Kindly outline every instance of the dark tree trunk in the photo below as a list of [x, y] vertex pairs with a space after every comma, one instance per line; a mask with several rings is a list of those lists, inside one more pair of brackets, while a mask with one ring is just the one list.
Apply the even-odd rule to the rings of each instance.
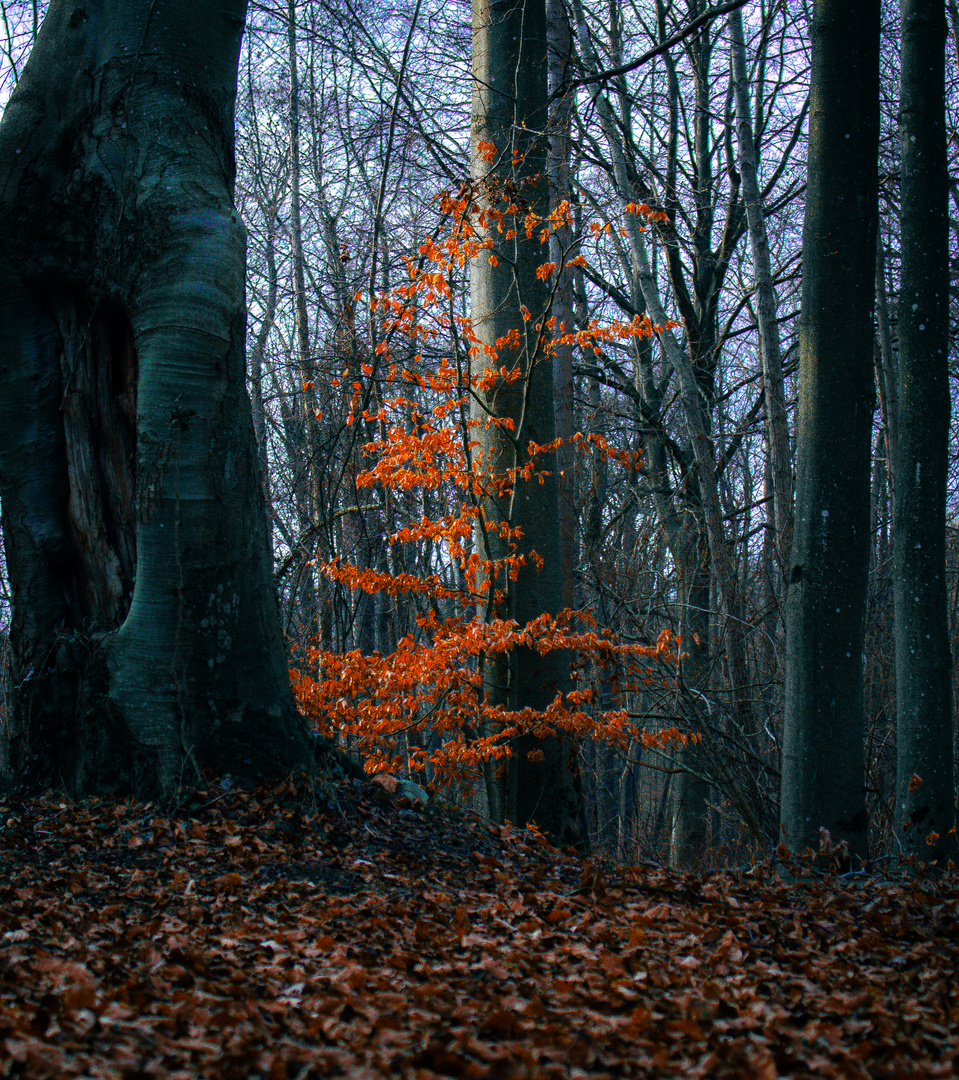
[[781, 819], [789, 845], [795, 850], [819, 846], [820, 830], [827, 829], [834, 842], [848, 841], [851, 855], [864, 859], [867, 841], [864, 783], [862, 706], [864, 623], [870, 544], [870, 435], [874, 408], [872, 311], [874, 298], [877, 204], [879, 0], [816, 0], [813, 21], [808, 172], [804, 226], [795, 527], [787, 601], [787, 657]]
[[[556, 462], [560, 477], [558, 488], [562, 568], [562, 602], [564, 607], [575, 607], [574, 579], [577, 551], [577, 515], [572, 438], [574, 431], [573, 386], [573, 345], [556, 345], [553, 358], [554, 398], [557, 437], [563, 440]], [[557, 203], [571, 200], [572, 188], [571, 163], [571, 133], [573, 94], [559, 97], [553, 108], [549, 125], [550, 142], [547, 168], [552, 199]], [[551, 95], [557, 92], [567, 78], [572, 60], [572, 35], [565, 0], [547, 0], [548, 86]], [[557, 282], [551, 309], [559, 334], [572, 331], [575, 325], [573, 302], [573, 270], [564, 267]], [[573, 254], [573, 232], [570, 224], [554, 230], [550, 238], [550, 260], [560, 265]]]
[[[710, 649], [710, 563], [707, 537], [700, 530], [682, 528], [677, 549], [676, 564], [681, 601], [680, 639], [682, 643], [680, 670], [683, 684], [696, 693], [709, 686]], [[709, 845], [709, 783], [700, 775], [706, 771], [701, 748], [692, 743], [683, 748], [677, 748], [672, 755], [676, 772], [672, 778], [669, 803], [670, 823], [669, 864], [675, 868], [690, 871], [702, 869]], [[695, 720], [692, 729], [699, 730]]]
[[950, 401], [948, 360], [949, 342], [948, 174], [944, 100], [946, 20], [943, 5], [935, 0], [902, 0], [901, 139], [901, 289], [898, 310], [899, 337], [897, 455], [893, 538], [894, 558], [898, 761], [896, 819], [903, 850], [924, 859], [944, 858], [955, 851], [955, 791], [953, 773], [951, 666], [945, 575], [945, 527]]
[[243, 775], [275, 774], [307, 761], [307, 732], [293, 705], [279, 629], [249, 401], [244, 380], [244, 229], [233, 207], [233, 106], [246, 0], [54, 1], [0, 127], [0, 464], [4, 533], [13, 597], [12, 640], [16, 673], [17, 765], [76, 792], [123, 788], [164, 791], [208, 768]]

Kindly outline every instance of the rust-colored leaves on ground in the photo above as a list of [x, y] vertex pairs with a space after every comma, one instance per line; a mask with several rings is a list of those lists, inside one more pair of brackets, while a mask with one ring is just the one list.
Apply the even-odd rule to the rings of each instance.
[[772, 1080], [781, 1077], [903, 1078], [959, 1076], [959, 903], [955, 876], [814, 878], [784, 885], [767, 867], [694, 879], [651, 868], [626, 869], [559, 856], [529, 834], [487, 828], [413, 804], [377, 785], [350, 782], [305, 795], [288, 785], [249, 792], [212, 787], [171, 812], [142, 804], [41, 798], [0, 802], [0, 1076], [130, 1078], [433, 1078], [721, 1077]]

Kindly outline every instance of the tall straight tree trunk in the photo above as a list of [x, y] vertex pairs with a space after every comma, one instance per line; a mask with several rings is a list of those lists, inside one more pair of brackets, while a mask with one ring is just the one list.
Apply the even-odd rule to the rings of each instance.
[[[573, 481], [575, 459], [572, 444], [574, 429], [573, 398], [573, 345], [555, 346], [553, 360], [556, 435], [564, 441], [558, 451], [560, 525], [563, 593], [563, 606], [571, 608], [575, 605], [573, 574], [577, 550], [576, 493]], [[552, 198], [557, 203], [571, 200], [571, 128], [573, 96], [565, 93], [556, 103], [550, 116], [549, 133], [548, 175]], [[548, 86], [551, 96], [557, 92], [567, 78], [572, 56], [572, 36], [565, 0], [547, 0]], [[557, 334], [574, 329], [573, 294], [573, 270], [563, 269], [556, 284], [551, 313], [556, 320]], [[569, 257], [573, 239], [572, 227], [565, 225], [551, 233], [550, 241], [550, 260], [560, 266]]]
[[268, 454], [267, 418], [263, 392], [264, 372], [267, 342], [276, 320], [278, 283], [275, 243], [277, 222], [275, 213], [268, 209], [265, 259], [267, 271], [267, 295], [262, 319], [253, 341], [249, 365], [249, 381], [253, 422], [257, 449], [258, 470], [263, 489], [267, 512], [267, 537], [269, 550], [273, 551], [272, 534], [272, 501]]
[[942, 3], [935, 0], [902, 0], [901, 102], [901, 288], [899, 304], [898, 449], [893, 530], [897, 709], [897, 779], [896, 822], [903, 850], [924, 859], [940, 858], [956, 851], [950, 649], [945, 571], [945, 525], [950, 405], [948, 358], [949, 332], [948, 173], [944, 101], [946, 20]]
[[[710, 657], [713, 653], [710, 630], [711, 592], [709, 551], [706, 535], [700, 530], [682, 528], [673, 549], [682, 600], [680, 630], [682, 649], [679, 671], [684, 686], [698, 693], [709, 688]], [[672, 777], [669, 795], [669, 863], [674, 868], [691, 871], [703, 869], [709, 841], [709, 803], [710, 785], [703, 777], [703, 756], [695, 745], [672, 751], [673, 766], [676, 770]]]
[[876, 284], [876, 317], [878, 346], [876, 360], [876, 383], [883, 425], [884, 445], [886, 456], [888, 481], [891, 492], [895, 493], [895, 470], [898, 453], [897, 425], [898, 419], [898, 359], [893, 346], [886, 287], [886, 272], [885, 255], [881, 233], [877, 237]]
[[[553, 364], [544, 320], [548, 317], [549, 287], [535, 272], [549, 255], [536, 230], [528, 240], [521, 213], [499, 232], [491, 219], [485, 234], [495, 242], [471, 263], [471, 306], [474, 331], [483, 345], [497, 351], [496, 368], [519, 373], [517, 380], [497, 379], [476, 394], [471, 411], [478, 457], [491, 482], [482, 501], [483, 526], [477, 531], [477, 550], [492, 563], [489, 614], [514, 619], [521, 628], [541, 614], [558, 612], [563, 606], [561, 541], [555, 455], [535, 460], [534, 468], [550, 471], [544, 479], [522, 479], [514, 472], [530, 463], [528, 444], [546, 445], [554, 440]], [[502, 210], [512, 201], [545, 218], [550, 208], [546, 178], [547, 60], [545, 0], [473, 0], [472, 177], [480, 204]], [[515, 786], [503, 796], [494, 791], [491, 809], [521, 824], [533, 821], [557, 843], [584, 842], [581, 787], [572, 742], [557, 736], [541, 739], [527, 734], [515, 745]], [[484, 689], [488, 702], [514, 709], [543, 710], [568, 687], [569, 661], [563, 654], [520, 648], [485, 661]], [[496, 568], [511, 549], [498, 530], [502, 524], [520, 530], [515, 553], [542, 558], [541, 570], [529, 561], [512, 581]], [[482, 350], [474, 360], [473, 377], [482, 375], [486, 364]], [[515, 476], [505, 493], [496, 490], [496, 483]], [[502, 343], [511, 333], [519, 336], [513, 348]], [[487, 421], [509, 420], [511, 429]], [[504, 602], [491, 602], [497, 589]]]
[[778, 322], [778, 305], [772, 275], [768, 236], [758, 180], [758, 158], [751, 116], [742, 14], [740, 9], [729, 16], [737, 133], [742, 187], [753, 266], [765, 412], [767, 451], [769, 458], [777, 559], [776, 596], [780, 595], [781, 576], [789, 558], [792, 540], [792, 480], [790, 462], [788, 423]]
[[[317, 451], [317, 396], [315, 386], [315, 366], [311, 356], [309, 323], [305, 279], [306, 274], [302, 228], [300, 130], [300, 83], [299, 78], [296, 0], [287, 0], [287, 54], [289, 69], [288, 119], [290, 182], [290, 236], [292, 251], [293, 310], [295, 331], [293, 349], [299, 384], [293, 397], [297, 404], [301, 444], [298, 448], [300, 459], [297, 478], [297, 499], [302, 533], [311, 536], [310, 544], [315, 547], [313, 536], [320, 523], [321, 487], [318, 464], [315, 459]], [[311, 567], [304, 567], [301, 588], [302, 615], [307, 638], [314, 641], [319, 637], [320, 605], [316, 576]]]
[[0, 126], [0, 465], [6, 549], [14, 602], [12, 629], [20, 762], [32, 763], [42, 779], [80, 791], [119, 788], [168, 791], [206, 767], [247, 775], [282, 772], [308, 760], [307, 730], [294, 709], [282, 644], [244, 365], [244, 229], [233, 207], [233, 109], [245, 0], [94, 0], [83, 5], [54, 0]]
[[870, 436], [873, 413], [873, 313], [877, 212], [879, 0], [816, 0], [813, 18], [808, 168], [804, 228], [795, 529], [787, 599], [786, 697], [782, 770], [781, 823], [791, 849], [818, 848], [822, 828], [836, 841], [847, 841], [851, 856], [865, 859], [867, 846], [863, 751], [863, 641], [870, 544]]

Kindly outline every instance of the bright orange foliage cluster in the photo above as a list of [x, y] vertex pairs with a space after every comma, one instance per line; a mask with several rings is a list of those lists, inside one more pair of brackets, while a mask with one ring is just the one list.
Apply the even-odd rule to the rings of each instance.
[[[545, 244], [552, 232], [569, 223], [569, 206], [564, 202], [545, 220], [516, 204], [478, 209], [468, 185], [456, 196], [442, 194], [439, 209], [452, 224], [447, 234], [424, 242], [418, 261], [408, 260], [409, 282], [371, 300], [372, 315], [381, 319], [384, 339], [376, 348], [375, 365], [363, 365], [362, 374], [373, 383], [353, 382], [348, 421], [375, 421], [380, 436], [364, 447], [369, 465], [356, 479], [359, 487], [440, 493], [446, 513], [409, 522], [386, 539], [390, 545], [419, 545], [459, 571], [456, 588], [442, 572], [423, 575], [378, 572], [335, 560], [319, 567], [328, 578], [351, 590], [426, 597], [432, 609], [416, 618], [416, 633], [405, 636], [391, 655], [329, 652], [315, 647], [291, 674], [299, 708], [325, 734], [343, 738], [370, 771], [421, 771], [432, 788], [474, 779], [485, 761], [506, 758], [519, 735], [565, 734], [600, 739], [625, 748], [633, 738], [647, 746], [685, 743], [687, 737], [674, 728], [651, 733], [635, 728], [624, 707], [598, 712], [590, 689], [574, 689], [541, 712], [507, 710], [484, 702], [479, 660], [519, 648], [569, 653], [574, 687], [589, 664], [616, 670], [619, 698], [646, 685], [672, 685], [679, 642], [665, 631], [654, 645], [623, 644], [609, 631], [598, 629], [588, 612], [565, 611], [543, 616], [527, 626], [484, 616], [500, 598], [487, 596], [488, 582], [515, 579], [525, 558], [515, 553], [516, 529], [482, 519], [484, 496], [507, 494], [517, 478], [531, 479], [544, 469], [561, 442], [527, 446], [526, 465], [505, 477], [484, 467], [469, 415], [470, 392], [522, 377], [518, 369], [498, 366], [499, 350], [517, 347], [517, 330], [489, 346], [478, 341], [469, 319], [456, 314], [454, 272], [493, 247], [492, 231], [512, 240], [520, 229]], [[570, 330], [549, 318], [535, 326], [552, 348], [566, 343], [600, 354], [604, 344], [660, 331], [647, 318]], [[484, 563], [474, 549], [473, 537], [477, 525], [497, 532], [514, 549], [498, 566]], [[576, 434], [572, 443], [581, 450], [598, 450], [632, 471], [639, 466], [638, 455], [609, 446], [601, 436]], [[391, 347], [396, 338], [407, 343], [449, 341], [450, 357], [437, 361]], [[555, 282], [565, 266], [583, 264], [582, 255], [539, 266], [537, 277]], [[483, 423], [511, 427], [511, 421], [489, 417]], [[360, 408], [375, 399], [377, 408]]]
[[440, 620], [434, 613], [416, 619], [423, 639], [406, 636], [389, 656], [313, 651], [310, 659], [317, 665], [316, 676], [294, 672], [294, 688], [301, 711], [313, 718], [322, 734], [347, 736], [351, 749], [361, 754], [368, 772], [426, 771], [433, 788], [475, 777], [484, 761], [508, 756], [517, 737], [528, 732], [541, 737], [561, 733], [600, 739], [625, 748], [631, 738], [639, 738], [643, 745], [663, 747], [686, 739], [676, 728], [650, 733], [636, 730], [624, 709], [594, 713], [592, 689], [575, 690], [556, 700], [543, 712], [504, 709], [483, 703], [481, 678], [477, 670], [477, 658], [517, 648], [574, 650], [581, 665], [589, 658], [606, 664], [619, 663], [637, 683], [653, 681], [653, 664], [676, 662], [666, 634], [653, 646], [625, 645], [592, 630], [572, 630], [573, 613], [564, 612], [558, 619], [546, 616], [522, 629], [512, 622], [455, 616]]

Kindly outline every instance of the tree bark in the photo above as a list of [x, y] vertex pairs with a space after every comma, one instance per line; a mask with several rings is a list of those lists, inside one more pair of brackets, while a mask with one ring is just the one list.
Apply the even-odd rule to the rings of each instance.
[[935, 0], [902, 0], [902, 46], [900, 116], [901, 150], [901, 288], [899, 305], [898, 446], [893, 530], [897, 709], [897, 778], [896, 823], [903, 850], [922, 859], [943, 859], [956, 850], [950, 648], [945, 571], [945, 527], [949, 429], [951, 406], [948, 369], [949, 331], [948, 173], [944, 99], [946, 22], [943, 5]]
[[[555, 429], [553, 361], [548, 344], [549, 286], [535, 275], [537, 267], [547, 260], [548, 249], [541, 245], [538, 228], [528, 240], [522, 212], [506, 221], [501, 234], [491, 220], [485, 234], [495, 242], [471, 263], [471, 310], [474, 331], [481, 343], [497, 352], [496, 361], [486, 361], [482, 349], [473, 361], [473, 377], [481, 376], [488, 363], [519, 376], [514, 382], [502, 378], [475, 394], [471, 411], [478, 458], [490, 483], [481, 501], [482, 524], [477, 533], [477, 549], [490, 566], [488, 614], [514, 620], [521, 628], [543, 613], [556, 613], [564, 607], [560, 524], [555, 455], [530, 461], [529, 442], [543, 446], [553, 441]], [[546, 176], [547, 62], [545, 0], [473, 0], [472, 177], [479, 204], [503, 210], [511, 201], [545, 218], [550, 210]], [[522, 824], [534, 821], [555, 843], [585, 843], [582, 791], [574, 745], [566, 738], [525, 735], [515, 745], [515, 786], [492, 791], [491, 810]], [[568, 688], [569, 658], [556, 651], [541, 655], [533, 648], [517, 648], [510, 655], [491, 657], [485, 663], [484, 692], [488, 702], [516, 710], [543, 710]], [[515, 554], [542, 558], [541, 570], [530, 560], [511, 581], [501, 568], [515, 542]], [[515, 472], [530, 464], [550, 475], [523, 479]], [[502, 539], [500, 525], [521, 530], [514, 543]], [[519, 334], [516, 347], [504, 347], [501, 342], [511, 331]], [[479, 143], [495, 147], [492, 164], [484, 156]], [[501, 492], [496, 486], [514, 477]], [[511, 431], [497, 423], [508, 419]], [[494, 602], [497, 589], [504, 601]]]
[[43, 779], [78, 792], [119, 788], [164, 792], [207, 768], [243, 775], [277, 774], [307, 762], [309, 744], [305, 726], [294, 708], [279, 629], [249, 401], [244, 381], [244, 229], [233, 207], [233, 106], [246, 0], [54, 1], [0, 126], [0, 304], [0, 487], [14, 608], [12, 631], [17, 689], [15, 709], [22, 738], [16, 757]]
[[870, 542], [870, 436], [874, 406], [873, 375], [873, 314], [877, 212], [879, 0], [816, 0], [813, 19], [808, 169], [804, 228], [795, 529], [787, 602], [787, 667], [780, 821], [791, 849], [819, 848], [821, 828], [836, 842], [848, 841], [851, 857], [865, 859], [867, 846], [863, 752], [863, 643]]

